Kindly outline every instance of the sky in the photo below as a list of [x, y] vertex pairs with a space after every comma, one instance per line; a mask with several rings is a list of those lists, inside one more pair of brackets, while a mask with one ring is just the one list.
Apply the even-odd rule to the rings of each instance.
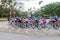
[[[17, 0], [17, 2], [23, 2], [24, 4], [24, 9], [26, 10], [30, 8], [32, 8], [33, 11], [34, 6], [36, 10], [37, 9], [42, 7], [42, 6], [55, 2], [60, 2], [60, 0]], [[40, 1], [43, 1], [40, 5], [39, 4]]]

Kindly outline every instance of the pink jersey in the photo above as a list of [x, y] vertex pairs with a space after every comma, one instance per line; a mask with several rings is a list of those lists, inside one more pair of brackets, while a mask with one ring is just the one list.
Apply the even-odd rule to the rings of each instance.
[[41, 19], [42, 23], [43, 24], [47, 23], [46, 22], [45, 18], [43, 18]]

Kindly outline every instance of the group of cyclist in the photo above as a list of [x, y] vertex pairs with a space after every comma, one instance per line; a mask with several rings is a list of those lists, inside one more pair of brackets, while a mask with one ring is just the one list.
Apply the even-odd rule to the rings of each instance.
[[[56, 17], [52, 19], [49, 19], [49, 21], [47, 20], [43, 17], [42, 18], [34, 17], [34, 18], [30, 17], [29, 18], [19, 18], [19, 17], [17, 17], [13, 19], [13, 18], [10, 19], [10, 23], [12, 24], [13, 23], [19, 27], [21, 28], [25, 28], [25, 27], [28, 28], [28, 27], [31, 27], [34, 28], [36, 27], [39, 28], [40, 26], [41, 28], [46, 28], [49, 27], [51, 25], [51, 27], [56, 28], [59, 27], [59, 24], [60, 24], [60, 19], [58, 17]], [[48, 21], [48, 22], [47, 21]], [[49, 25], [48, 24], [49, 24]], [[48, 25], [48, 26], [47, 26]]]

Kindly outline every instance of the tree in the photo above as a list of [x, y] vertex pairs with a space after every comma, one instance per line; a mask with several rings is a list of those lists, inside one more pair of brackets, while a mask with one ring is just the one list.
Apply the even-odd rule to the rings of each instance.
[[60, 16], [60, 2], [56, 2], [56, 3], [49, 4], [45, 6], [44, 5], [41, 9], [41, 13], [45, 15], [52, 16]]
[[53, 3], [46, 5], [42, 7], [41, 6], [41, 10], [39, 10], [36, 12], [34, 13], [38, 15], [39, 13], [41, 17], [42, 16], [60, 16], [60, 2], [56, 2], [54, 3]]
[[[14, 14], [14, 10], [18, 15], [19, 11], [18, 11], [14, 8], [15, 4], [14, 2], [14, 5], [10, 5], [13, 3], [13, 0], [1, 0], [0, 11], [1, 9], [0, 14], [1, 17], [6, 17], [4, 16], [9, 17], [10, 16], [10, 12], [11, 10], [11, 14], [12, 18]], [[15, 1], [16, 0], [14, 0], [14, 1]], [[9, 6], [9, 7], [8, 8], [8, 6]], [[11, 8], [11, 9], [10, 10], [10, 8]]]

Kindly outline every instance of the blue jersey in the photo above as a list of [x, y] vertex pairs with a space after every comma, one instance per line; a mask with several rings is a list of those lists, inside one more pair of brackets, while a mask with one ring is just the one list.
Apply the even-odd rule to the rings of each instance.
[[55, 17], [54, 20], [57, 21], [58, 21], [58, 18]]

